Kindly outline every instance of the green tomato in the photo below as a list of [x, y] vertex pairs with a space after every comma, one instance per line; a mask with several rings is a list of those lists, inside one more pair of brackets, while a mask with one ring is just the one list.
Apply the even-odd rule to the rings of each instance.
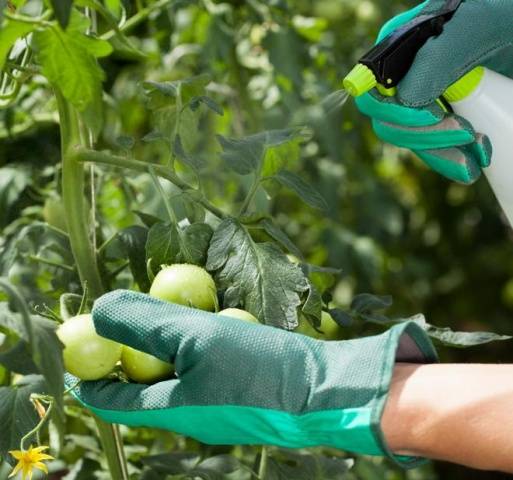
[[339, 327], [328, 312], [323, 311], [321, 318], [321, 324], [319, 328], [323, 333], [317, 332], [305, 318], [301, 319], [299, 326], [295, 330], [296, 333], [300, 333], [317, 339], [328, 340], [337, 340], [339, 332]]
[[153, 383], [169, 377], [173, 371], [173, 366], [169, 363], [163, 361], [151, 355], [124, 345], [122, 348], [121, 359], [122, 368], [129, 378], [135, 382], [144, 383]]
[[63, 352], [64, 364], [67, 371], [79, 378], [83, 380], [97, 380], [109, 374], [121, 357], [122, 345], [113, 341], [100, 336], [96, 333], [91, 314], [84, 314], [70, 318], [58, 328], [57, 335], [65, 347]]
[[171, 302], [196, 308], [209, 311], [215, 310], [217, 305], [217, 292], [214, 280], [210, 274], [204, 269], [198, 266], [190, 264], [173, 264], [175, 265], [166, 266], [157, 274], [152, 284], [149, 294], [154, 297]]
[[259, 323], [258, 319], [248, 312], [244, 310], [236, 308], [227, 308], [217, 313], [220, 315], [231, 317], [250, 322], [255, 323]]
[[48, 197], [45, 201], [43, 209], [43, 217], [46, 223], [63, 231], [67, 232], [67, 226], [65, 216], [65, 212], [63, 202], [61, 198], [57, 197]]

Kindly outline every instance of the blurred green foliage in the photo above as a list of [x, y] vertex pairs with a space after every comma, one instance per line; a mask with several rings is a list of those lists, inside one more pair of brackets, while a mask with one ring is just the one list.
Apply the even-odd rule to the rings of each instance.
[[[129, 31], [129, 45], [113, 39], [114, 53], [100, 62], [106, 73], [103, 118], [98, 118], [99, 149], [110, 149], [147, 162], [161, 162], [168, 154], [168, 146], [154, 133], [169, 128], [170, 115], [163, 115], [157, 100], [144, 95], [153, 82], [170, 82], [208, 74], [207, 93], [222, 108], [223, 116], [209, 110], [217, 106], [201, 103], [204, 115], [182, 114], [180, 134], [185, 150], [201, 160], [201, 170], [210, 202], [230, 213], [242, 202], [240, 185], [249, 190], [251, 181], [228, 174], [215, 134], [238, 138], [265, 130], [307, 126], [311, 134], [301, 146], [291, 147], [292, 170], [321, 192], [328, 205], [324, 215], [297, 200], [294, 194], [284, 189], [275, 190], [271, 201], [263, 189], [255, 196], [258, 209], [272, 213], [277, 223], [296, 244], [309, 263], [342, 269], [333, 288], [333, 305], [347, 310], [354, 296], [363, 292], [393, 296], [393, 305], [386, 311], [390, 317], [405, 317], [422, 311], [432, 325], [467, 331], [480, 330], [513, 335], [513, 238], [484, 179], [469, 187], [453, 184], [431, 172], [409, 153], [381, 143], [375, 138], [369, 123], [339, 91], [344, 74], [371, 45], [383, 21], [414, 4], [403, 0], [269, 0], [196, 1], [178, 0]], [[44, 201], [59, 189], [59, 140], [54, 101], [44, 79], [36, 74], [21, 89], [15, 103], [0, 111], [0, 222], [4, 251], [0, 264], [8, 265], [9, 239], [22, 228], [42, 222]], [[165, 208], [149, 175], [107, 168], [95, 180], [99, 243], [118, 231], [140, 222], [143, 214], [164, 217]], [[44, 231], [28, 231], [16, 241], [20, 254], [6, 272], [33, 304], [55, 307], [60, 293], [81, 291], [74, 272], [38, 261], [38, 256], [62, 261], [64, 246]], [[461, 467], [437, 464], [405, 474], [382, 460], [360, 458], [345, 479], [442, 479], [495, 478], [492, 473], [480, 474]], [[195, 442], [168, 433], [124, 430], [130, 459], [168, 449], [200, 448], [207, 455], [229, 452], [227, 448], [198, 446]], [[76, 414], [63, 456], [85, 474], [96, 469], [98, 446], [89, 434], [90, 425]], [[509, 341], [462, 350], [439, 347], [443, 361], [513, 362]], [[377, 326], [359, 321], [338, 330], [340, 339], [376, 332]], [[114, 244], [108, 252], [114, 266], [122, 266]], [[131, 285], [126, 271], [115, 280], [118, 287]], [[123, 2], [129, 15], [145, 1]], [[194, 173], [177, 164], [178, 172], [194, 181]], [[175, 206], [185, 217], [188, 203], [178, 199]], [[239, 455], [252, 461], [253, 449], [242, 448]], [[163, 184], [171, 198], [175, 187]]]

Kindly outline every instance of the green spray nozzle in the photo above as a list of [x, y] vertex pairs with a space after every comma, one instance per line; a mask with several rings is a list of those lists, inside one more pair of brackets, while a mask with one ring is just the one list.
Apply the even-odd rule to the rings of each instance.
[[404, 77], [412, 65], [416, 55], [429, 38], [435, 37], [442, 33], [445, 23], [450, 20], [463, 0], [447, 0], [443, 8], [433, 14], [423, 14], [416, 17], [390, 34], [362, 57], [354, 68], [345, 78], [343, 82], [345, 89], [353, 96], [358, 96], [367, 92], [376, 86], [380, 86], [385, 92], [393, 92], [395, 87]]

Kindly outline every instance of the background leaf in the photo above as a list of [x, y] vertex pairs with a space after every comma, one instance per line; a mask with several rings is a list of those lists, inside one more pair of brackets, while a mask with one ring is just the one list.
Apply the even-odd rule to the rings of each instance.
[[73, 5], [73, 0], [50, 0], [50, 3], [61, 28], [64, 30], [67, 28], [70, 18]]
[[22, 378], [18, 384], [10, 387], [0, 387], [0, 425], [2, 425], [2, 434], [0, 437], [0, 456], [12, 464], [15, 460], [8, 454], [8, 450], [15, 450], [19, 449], [20, 440], [27, 433], [37, 424], [39, 418], [32, 404], [29, 399], [32, 393], [45, 393], [45, 385], [43, 377], [38, 375], [29, 375]]
[[322, 210], [327, 210], [328, 206], [324, 199], [311, 185], [295, 174], [289, 171], [282, 170], [273, 177], [283, 185], [295, 192], [303, 201], [312, 207]]

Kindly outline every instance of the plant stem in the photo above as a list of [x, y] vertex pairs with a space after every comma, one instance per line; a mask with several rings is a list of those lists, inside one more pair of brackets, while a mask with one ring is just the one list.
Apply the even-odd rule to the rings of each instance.
[[263, 445], [261, 449], [261, 455], [259, 469], [258, 474], [259, 480], [265, 480], [267, 472], [267, 465], [268, 455], [267, 446]]
[[[56, 97], [60, 120], [61, 138], [62, 172], [62, 195], [71, 248], [74, 257], [81, 282], [86, 285], [93, 299], [105, 293], [98, 267], [95, 250], [91, 242], [89, 218], [84, 214], [86, 207], [84, 192], [84, 180], [85, 174], [84, 165], [78, 161], [72, 153], [74, 147], [81, 144], [80, 133], [80, 125], [78, 115], [70, 104], [65, 100], [60, 91], [56, 90]], [[114, 425], [110, 425], [95, 417], [101, 441], [109, 467], [111, 478], [115, 480], [128, 480], [127, 466], [123, 451], [123, 446], [118, 427]]]
[[[124, 157], [113, 155], [107, 152], [99, 152], [92, 150], [81, 148], [74, 151], [74, 156], [78, 162], [90, 162], [120, 167], [146, 173], [149, 173], [149, 164], [138, 160], [130, 159]], [[165, 166], [152, 164], [155, 174], [169, 181], [182, 190], [197, 191], [190, 185], [177, 176], [170, 168]], [[212, 213], [219, 218], [223, 219], [226, 218], [226, 214], [212, 204], [203, 196], [196, 199], [204, 208]]]
[[245, 214], [247, 211], [260, 185], [261, 181], [260, 175], [255, 173], [255, 177], [252, 184], [250, 189], [242, 205], [240, 210], [239, 217]]
[[31, 437], [35, 434], [38, 433], [46, 421], [49, 417], [53, 408], [54, 403], [53, 398], [52, 400], [48, 402], [48, 408], [43, 416], [35, 427], [25, 435], [22, 438], [20, 442], [20, 448], [23, 452], [25, 450], [24, 445], [25, 441]]
[[[170, 4], [175, 0], [160, 0], [149, 6], [141, 10], [136, 14], [129, 18], [123, 25], [119, 27], [119, 31], [124, 32], [136, 26], [143, 21], [152, 13], [156, 11], [160, 10], [164, 8], [169, 4]], [[105, 33], [101, 37], [102, 39], [107, 40], [111, 39], [117, 32], [115, 30], [111, 30]]]

